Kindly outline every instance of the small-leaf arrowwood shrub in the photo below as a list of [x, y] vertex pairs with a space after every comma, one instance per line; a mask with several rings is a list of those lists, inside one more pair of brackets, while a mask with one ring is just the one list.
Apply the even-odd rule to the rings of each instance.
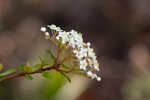
[[[48, 25], [46, 26], [41, 27], [41, 32], [44, 33], [45, 37], [46, 40], [50, 40], [51, 41], [55, 44], [57, 48], [57, 52], [56, 54], [51, 51], [50, 49], [48, 50], [47, 51], [47, 55], [48, 55], [50, 59], [39, 57], [40, 61], [40, 63], [33, 65], [30, 64], [30, 62], [28, 62], [24, 65], [25, 64], [19, 64], [17, 69], [10, 69], [5, 72], [1, 73], [0, 74], [0, 80], [2, 81], [19, 77], [23, 76], [28, 79], [31, 80], [33, 79], [32, 74], [40, 73], [43, 77], [48, 78], [49, 78], [49, 71], [54, 70], [55, 70], [65, 77], [70, 83], [71, 81], [71, 80], [68, 74], [69, 73], [78, 73], [96, 80], [99, 81], [102, 79], [96, 74], [100, 71], [99, 66], [96, 55], [93, 48], [91, 48], [91, 43], [89, 42], [85, 43], [83, 40], [83, 38], [82, 34], [74, 30], [66, 31], [63, 30], [55, 25]], [[4, 69], [3, 68], [3, 66], [1, 63], [0, 65], [0, 70]]]

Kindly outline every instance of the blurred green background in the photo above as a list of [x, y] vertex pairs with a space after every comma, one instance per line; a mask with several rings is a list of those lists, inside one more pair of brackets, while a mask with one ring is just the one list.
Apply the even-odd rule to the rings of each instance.
[[72, 83], [67, 82], [59, 73], [52, 71], [50, 75], [52, 79], [45, 79], [38, 75], [34, 75], [34, 80], [30, 81], [23, 78], [24, 77], [6, 81], [0, 85], [0, 100], [150, 100], [150, 56], [150, 5], [150, 0], [0, 0], [0, 63], [4, 64], [5, 69], [13, 68], [20, 64], [25, 64], [27, 60], [28, 60], [34, 63], [38, 62], [38, 56], [42, 56], [47, 48], [54, 48], [51, 42], [44, 40], [44, 36], [40, 33], [40, 26], [50, 24], [55, 24], [62, 27], [67, 30], [74, 29], [82, 32], [84, 37], [85, 41], [90, 41], [93, 45], [98, 56], [99, 61], [101, 66], [101, 71], [98, 75], [102, 76], [102, 81], [98, 82], [76, 75], [72, 75]]

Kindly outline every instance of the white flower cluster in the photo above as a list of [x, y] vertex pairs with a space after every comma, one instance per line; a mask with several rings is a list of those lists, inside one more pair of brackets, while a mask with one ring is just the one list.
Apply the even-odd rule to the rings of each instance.
[[[98, 73], [99, 69], [99, 64], [96, 58], [96, 56], [93, 50], [94, 49], [89, 47], [91, 46], [90, 42], [86, 43], [83, 42], [82, 34], [77, 32], [78, 31], [72, 30], [68, 32], [61, 30], [61, 28], [59, 27], [54, 26], [56, 25], [49, 25], [46, 27], [51, 28], [49, 29], [57, 32], [56, 38], [57, 40], [61, 40], [62, 44], [67, 44], [72, 47], [73, 51], [74, 54], [79, 61], [80, 63], [80, 69], [84, 70], [87, 74], [87, 76], [92, 78], [93, 79], [97, 79], [97, 81], [99, 81], [102, 79], [94, 73], [97, 71]], [[45, 27], [41, 27], [41, 31], [45, 33], [45, 36], [49, 36], [49, 34], [46, 30], [48, 29]]]

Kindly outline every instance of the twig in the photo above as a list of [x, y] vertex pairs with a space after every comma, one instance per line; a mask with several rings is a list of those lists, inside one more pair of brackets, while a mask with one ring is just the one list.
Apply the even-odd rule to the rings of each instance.
[[34, 72], [22, 72], [10, 75], [0, 79], [2, 81], [16, 78], [24, 76], [27, 74], [33, 74], [40, 73], [44, 71], [53, 70], [51, 69], [56, 69], [56, 67], [54, 66], [49, 66], [51, 67], [43, 68], [42, 68]]
[[27, 74], [33, 74], [40, 73], [45, 71], [54, 70], [61, 72], [63, 72], [68, 73], [73, 71], [71, 70], [65, 71], [58, 68], [54, 66], [49, 66], [51, 67], [43, 68], [43, 67], [36, 71], [32, 72], [22, 72], [10, 75], [0, 79], [2, 81], [16, 78], [24, 76]]
[[60, 54], [61, 50], [62, 49], [58, 48], [57, 53], [56, 62], [56, 66], [58, 63]]

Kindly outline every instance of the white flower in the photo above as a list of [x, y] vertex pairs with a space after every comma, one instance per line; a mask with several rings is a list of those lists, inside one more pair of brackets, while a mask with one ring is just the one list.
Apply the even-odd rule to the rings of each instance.
[[74, 39], [75, 38], [70, 38], [69, 41], [69, 45], [73, 47], [71, 48], [75, 48], [76, 46]]
[[101, 78], [99, 77], [97, 77], [97, 81], [101, 81]]
[[59, 31], [57, 32], [62, 31], [60, 27], [57, 27], [56, 31]]
[[81, 48], [80, 52], [78, 53], [82, 56], [80, 57], [87, 57], [87, 49], [85, 48]]
[[93, 74], [91, 71], [88, 71], [87, 74], [90, 78]]
[[99, 66], [94, 66], [94, 68], [98, 71], [100, 71]]
[[60, 31], [58, 35], [57, 34], [56, 38], [58, 41], [61, 37], [62, 41], [63, 44], [69, 41], [69, 39], [67, 34], [68, 33], [64, 31]]
[[89, 42], [87, 42], [87, 46], [90, 47], [91, 43]]
[[96, 74], [92, 73], [92, 71], [88, 71], [87, 74], [87, 75], [93, 79], [97, 79], [98, 78]]
[[68, 33], [70, 33], [70, 38], [73, 38], [74, 44], [74, 46], [75, 44], [78, 48], [83, 47], [83, 41], [82, 34], [81, 34], [74, 30], [72, 30]]
[[91, 71], [88, 71], [87, 74], [87, 76], [92, 78], [93, 79], [97, 79], [97, 81], [100, 81], [102, 79], [99, 77]]
[[48, 27], [52, 30], [59, 31], [57, 32], [62, 31], [60, 27], [56, 27], [56, 25], [52, 25], [54, 24], [50, 25], [47, 25], [47, 27]]
[[86, 70], [87, 64], [86, 60], [81, 60], [80, 63], [80, 68], [84, 70]]
[[41, 29], [39, 29], [43, 32], [46, 32], [46, 27], [41, 27]]
[[46, 26], [53, 30], [56, 30], [57, 29], [56, 25], [52, 25], [54, 24]]
[[94, 58], [95, 58], [95, 53], [94, 53], [92, 48], [88, 48], [88, 56]]
[[50, 32], [45, 32], [45, 36], [50, 36], [49, 33]]
[[95, 60], [93, 66], [94, 64], [94, 68], [98, 71], [99, 71], [99, 62], [98, 64], [97, 60]]
[[73, 53], [76, 54], [79, 52], [77, 50], [73, 50]]

